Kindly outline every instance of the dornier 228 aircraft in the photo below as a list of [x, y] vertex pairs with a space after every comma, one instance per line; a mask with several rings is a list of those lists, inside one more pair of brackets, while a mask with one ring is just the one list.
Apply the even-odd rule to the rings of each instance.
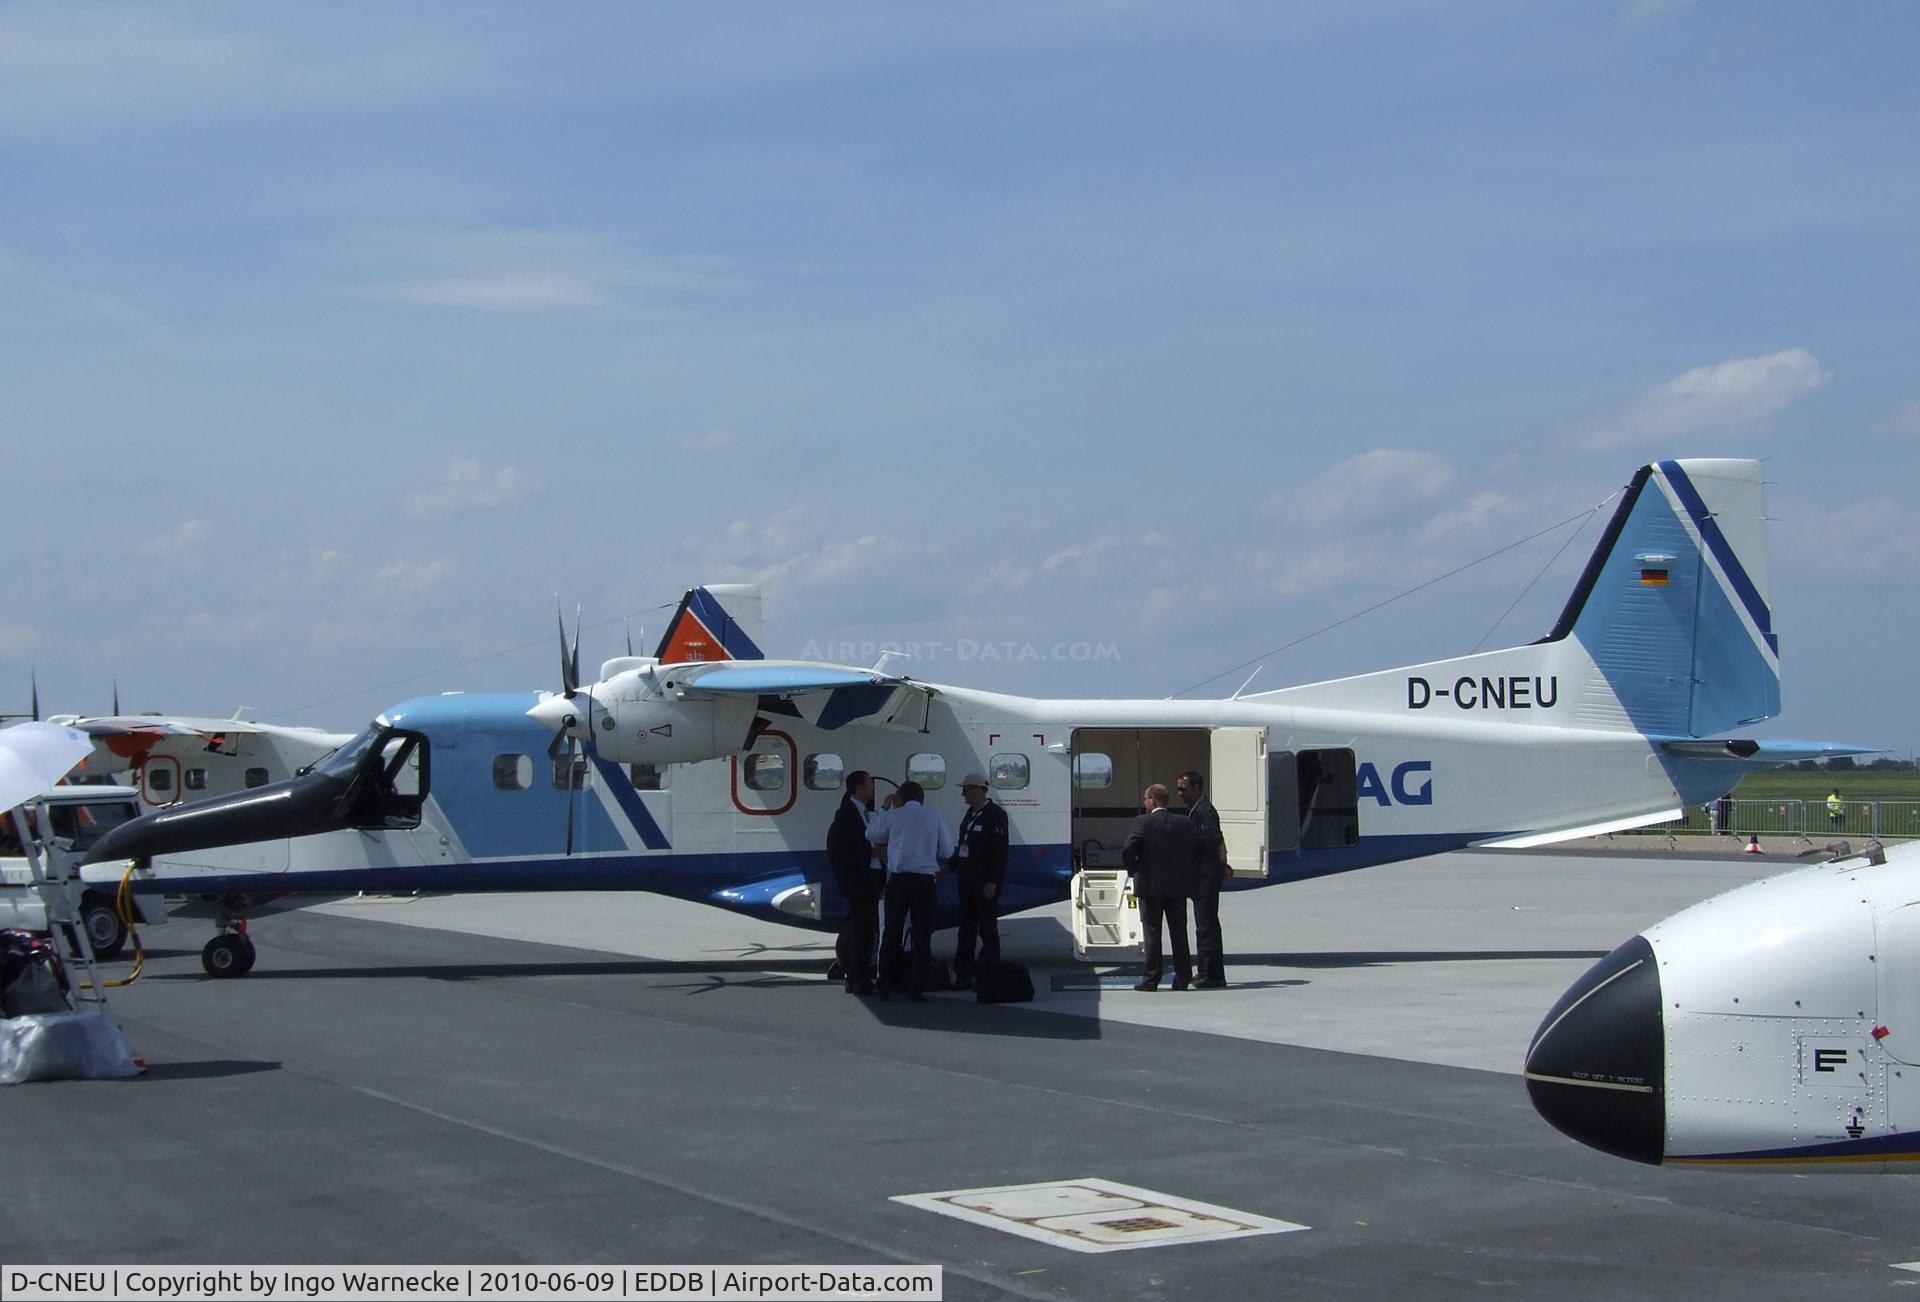
[[[407, 701], [384, 712], [359, 736], [295, 780], [136, 819], [99, 842], [85, 876], [105, 880], [136, 859], [135, 889], [223, 896], [229, 906], [202, 959], [214, 975], [242, 975], [255, 959], [243, 917], [252, 897], [294, 891], [644, 889], [786, 922], [836, 927], [846, 911], [825, 860], [824, 839], [848, 770], [919, 781], [950, 821], [961, 811], [956, 775], [984, 770], [1009, 817], [1013, 849], [1001, 898], [1003, 914], [1059, 902], [1075, 891], [1075, 872], [1113, 867], [1144, 786], [1194, 768], [1207, 776], [1237, 887], [1296, 880], [1480, 844], [1528, 846], [1660, 821], [1729, 790], [1744, 771], [1822, 752], [1819, 746], [1711, 738], [1777, 714], [1780, 684], [1765, 565], [1761, 467], [1754, 461], [1700, 460], [1651, 464], [1635, 474], [1553, 631], [1533, 645], [1224, 700], [1042, 700], [923, 682], [887, 669], [763, 658], [758, 589], [716, 586], [688, 591], [654, 656], [609, 659], [593, 684], [577, 684], [577, 634], [560, 694], [443, 695]], [[1104, 905], [1081, 897], [1073, 916], [1094, 954]], [[951, 879], [942, 883], [940, 926], [957, 915]]]

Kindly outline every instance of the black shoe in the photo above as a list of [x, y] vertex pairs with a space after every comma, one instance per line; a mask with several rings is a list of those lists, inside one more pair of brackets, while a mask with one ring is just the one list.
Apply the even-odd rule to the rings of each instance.
[[1194, 982], [1194, 989], [1224, 989], [1227, 983], [1223, 979], [1207, 978]]
[[970, 976], [959, 976], [954, 979], [951, 986], [952, 991], [962, 992], [969, 991], [974, 987]]
[[889, 988], [881, 987], [874, 992], [874, 998], [880, 1001], [886, 1001], [890, 999], [892, 991]]
[[827, 980], [843, 980], [847, 974], [844, 965], [836, 958], [830, 965], [827, 971]]
[[1143, 981], [1131, 987], [1136, 991], [1145, 992], [1155, 992], [1158, 988], [1158, 982], [1153, 982]]
[[914, 993], [909, 996], [910, 1002], [917, 1003], [928, 1003], [927, 995], [920, 993]]
[[1184, 991], [1190, 989], [1192, 984], [1190, 981], [1175, 980], [1170, 987], [1172, 991]]
[[848, 993], [864, 997], [874, 995], [874, 986], [868, 982], [849, 982], [845, 988]]

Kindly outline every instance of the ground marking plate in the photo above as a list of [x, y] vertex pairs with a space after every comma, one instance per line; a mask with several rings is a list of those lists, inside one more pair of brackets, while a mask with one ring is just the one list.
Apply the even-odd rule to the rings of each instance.
[[1097, 1178], [1067, 1180], [897, 1196], [893, 1201], [1074, 1251], [1093, 1253], [1301, 1231], [1310, 1227]]

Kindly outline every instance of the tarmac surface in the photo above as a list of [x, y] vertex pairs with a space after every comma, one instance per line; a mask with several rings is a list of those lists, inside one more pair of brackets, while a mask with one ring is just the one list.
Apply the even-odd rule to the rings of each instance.
[[[950, 993], [920, 1004], [858, 1000], [822, 978], [832, 938], [640, 894], [338, 901], [256, 920], [259, 966], [244, 980], [211, 982], [198, 967], [206, 924], [180, 919], [150, 932], [146, 977], [114, 996], [114, 1010], [149, 1069], [141, 1081], [34, 1084], [0, 1092], [17, 1159], [0, 1218], [0, 1263], [942, 1264], [947, 1298], [1540, 1297], [1867, 1297], [1919, 1283], [1920, 1187], [1910, 1177], [1728, 1173], [1647, 1168], [1586, 1150], [1552, 1131], [1530, 1108], [1518, 1070], [1528, 1039], [1553, 999], [1596, 959], [1649, 922], [1728, 887], [1793, 866], [1790, 856], [1462, 853], [1226, 898], [1230, 990], [1145, 993], [1102, 987], [1072, 958], [1061, 909], [1003, 921], [1008, 954], [1034, 965], [1036, 1003], [989, 1007]], [[1093, 1176], [1309, 1228], [1294, 1232], [1084, 1254], [893, 1201], [907, 1195]]]

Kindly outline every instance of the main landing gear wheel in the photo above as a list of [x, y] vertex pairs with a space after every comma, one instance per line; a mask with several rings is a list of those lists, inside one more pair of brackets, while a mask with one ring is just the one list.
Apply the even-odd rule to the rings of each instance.
[[256, 950], [250, 939], [243, 934], [229, 933], [214, 937], [202, 950], [202, 965], [209, 976], [216, 978], [237, 978], [245, 975], [253, 968], [256, 958]]
[[96, 959], [111, 959], [120, 953], [127, 939], [128, 931], [112, 902], [89, 893], [83, 899], [81, 921]]

